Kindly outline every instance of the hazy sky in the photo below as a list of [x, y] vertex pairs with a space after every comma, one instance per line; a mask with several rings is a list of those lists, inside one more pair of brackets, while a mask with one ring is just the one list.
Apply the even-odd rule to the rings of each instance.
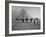
[[13, 6], [12, 9], [13, 16], [15, 16], [19, 15], [19, 14], [23, 8], [25, 10], [27, 15], [31, 17], [32, 15], [33, 18], [37, 18], [35, 17], [40, 18], [40, 7], [19, 7]]

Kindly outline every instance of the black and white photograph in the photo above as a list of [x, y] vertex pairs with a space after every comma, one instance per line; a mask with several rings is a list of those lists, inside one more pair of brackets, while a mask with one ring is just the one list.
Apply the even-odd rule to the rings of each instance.
[[40, 22], [41, 24], [40, 20], [41, 22], [40, 11], [40, 7], [25, 7], [19, 6], [21, 7], [17, 6], [19, 7], [15, 6], [12, 6], [12, 30], [31, 30], [40, 29]]
[[[7, 25], [6, 29], [8, 29], [9, 32], [8, 32], [9, 34], [24, 34], [24, 33], [27, 33], [27, 34], [32, 34], [32, 33], [44, 33], [43, 31], [44, 31], [44, 25], [43, 24], [44, 24], [44, 20], [43, 17], [44, 15], [43, 14], [44, 11], [43, 11], [44, 7], [43, 7], [43, 3], [37, 3], [37, 4], [36, 3], [30, 3], [30, 4], [27, 2], [27, 3], [23, 3], [21, 2], [21, 3], [15, 3], [15, 2], [13, 3], [13, 2], [9, 2], [8, 5], [6, 5], [8, 9], [7, 9], [9, 13], [8, 14], [10, 15], [6, 16], [9, 17], [9, 25]], [[9, 27], [7, 28], [7, 27]], [[7, 19], [8, 19], [8, 18]], [[8, 28], [9, 28], [9, 29]]]

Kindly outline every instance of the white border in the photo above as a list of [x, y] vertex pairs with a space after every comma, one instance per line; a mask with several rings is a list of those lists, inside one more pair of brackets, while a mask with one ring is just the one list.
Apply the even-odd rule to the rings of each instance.
[[[10, 3], [9, 6], [9, 34], [15, 34], [26, 33], [34, 33], [39, 32], [43, 32], [43, 5], [39, 5], [29, 4], [31, 5], [27, 4], [18, 4]], [[11, 24], [12, 20], [11, 21], [12, 17], [12, 6], [22, 6], [33, 7], [41, 7], [41, 26], [40, 30], [22, 30], [16, 31], [12, 31], [12, 22]]]

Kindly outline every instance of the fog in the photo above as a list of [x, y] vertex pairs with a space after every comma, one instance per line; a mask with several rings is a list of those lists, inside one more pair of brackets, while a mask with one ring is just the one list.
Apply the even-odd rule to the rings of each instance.
[[[13, 6], [12, 8], [12, 12], [13, 18], [16, 16], [21, 16], [22, 17], [24, 15], [30, 17], [28, 18], [33, 18], [31, 17], [36, 18], [40, 18], [40, 7], [19, 7]], [[22, 12], [22, 10], [23, 10], [23, 11]], [[24, 12], [25, 12], [25, 13], [24, 14]]]

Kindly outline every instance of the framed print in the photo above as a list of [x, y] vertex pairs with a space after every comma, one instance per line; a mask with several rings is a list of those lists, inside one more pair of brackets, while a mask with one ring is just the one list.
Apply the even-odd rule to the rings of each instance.
[[14, 36], [18, 35], [16, 36], [21, 35], [33, 35], [40, 34], [44, 34], [45, 30], [45, 3], [37, 2], [26, 2], [20, 1], [22, 2], [18, 1], [5, 1], [5, 35], [8, 36]]

